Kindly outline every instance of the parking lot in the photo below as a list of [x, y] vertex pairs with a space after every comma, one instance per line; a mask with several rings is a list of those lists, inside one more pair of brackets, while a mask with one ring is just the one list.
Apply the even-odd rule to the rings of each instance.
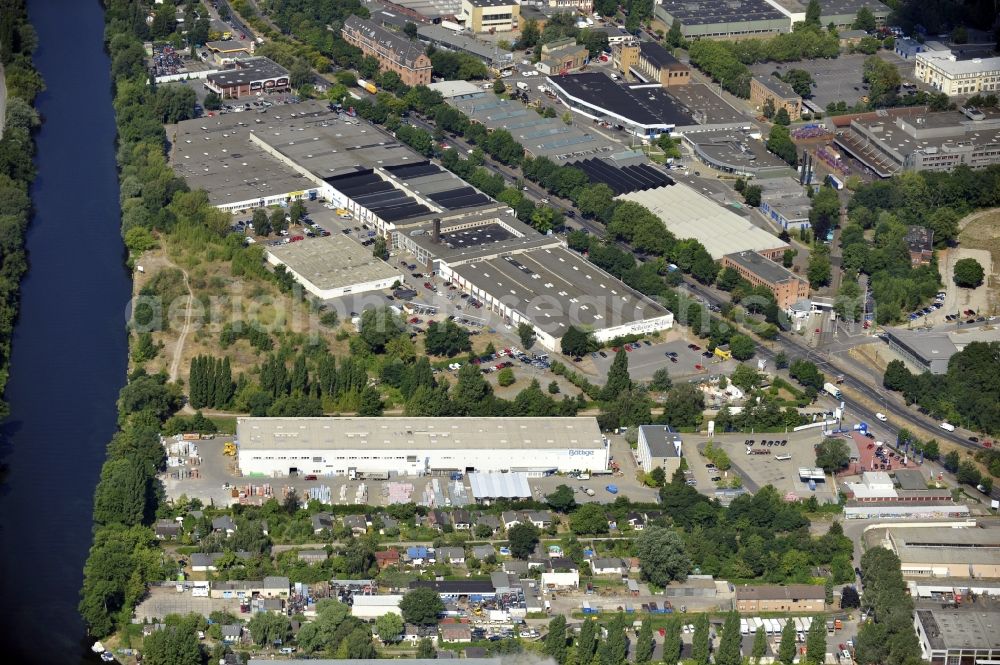
[[[815, 81], [812, 91], [811, 101], [822, 108], [833, 102], [845, 101], [849, 106], [856, 104], [868, 91], [864, 88], [863, 73], [863, 62], [869, 56], [859, 54], [843, 54], [836, 58], [798, 61], [783, 64], [763, 63], [751, 66], [753, 74], [768, 75], [775, 71], [784, 72], [790, 69], [800, 69], [808, 71]], [[880, 51], [878, 56], [897, 67], [904, 81], [912, 81], [913, 64], [904, 60], [891, 52]]]
[[[650, 380], [657, 369], [666, 367], [674, 380], [698, 378], [706, 378], [713, 375], [730, 374], [738, 364], [735, 360], [724, 361], [708, 352], [701, 341], [691, 342], [684, 338], [680, 331], [674, 330], [661, 334], [661, 341], [640, 342], [640, 347], [629, 351], [629, 369], [631, 377], [635, 380]], [[598, 377], [596, 382], [603, 382], [616, 354], [613, 349], [605, 349], [604, 356], [591, 354], [587, 361], [592, 365]]]
[[[714, 437], [685, 435], [685, 452], [696, 487], [701, 493], [713, 495], [718, 484], [711, 479], [718, 476], [723, 483], [735, 473], [739, 474], [746, 489], [753, 492], [766, 485], [773, 485], [780, 493], [794, 495], [800, 499], [815, 495], [819, 502], [835, 502], [837, 498], [836, 488], [832, 482], [818, 483], [816, 491], [810, 491], [806, 482], [799, 479], [798, 468], [815, 466], [814, 446], [823, 440], [822, 431], [818, 428], [799, 432], [753, 434], [719, 434]], [[709, 440], [716, 447], [725, 451], [731, 460], [732, 468], [727, 474], [708, 467], [711, 462], [702, 454]], [[747, 449], [768, 452], [748, 454]], [[748, 446], [747, 442], [752, 440], [755, 444]], [[766, 445], [769, 440], [773, 445]]]
[[195, 613], [208, 617], [212, 612], [221, 611], [226, 611], [236, 616], [240, 616], [240, 599], [215, 599], [207, 597], [194, 597], [190, 591], [178, 593], [174, 584], [164, 586], [150, 586], [147, 597], [135, 608], [134, 619], [138, 623], [151, 622], [161, 620], [169, 614], [174, 614], [186, 616], [190, 613]]

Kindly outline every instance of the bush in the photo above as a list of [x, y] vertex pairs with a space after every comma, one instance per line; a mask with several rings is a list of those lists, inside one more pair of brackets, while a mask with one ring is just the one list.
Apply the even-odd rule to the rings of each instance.
[[501, 387], [505, 387], [515, 384], [516, 379], [512, 368], [503, 368], [498, 375], [498, 383]]

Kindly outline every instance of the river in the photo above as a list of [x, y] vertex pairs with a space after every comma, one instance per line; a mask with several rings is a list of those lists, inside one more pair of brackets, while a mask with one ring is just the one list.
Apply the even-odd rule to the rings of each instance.
[[36, 101], [44, 122], [37, 139], [38, 176], [31, 193], [36, 211], [27, 239], [30, 267], [22, 286], [21, 313], [15, 332], [7, 396], [12, 416], [0, 429], [0, 462], [7, 468], [0, 489], [0, 652], [5, 663], [72, 663], [88, 659], [84, 625], [77, 612], [82, 571], [91, 540], [92, 495], [116, 420], [115, 399], [126, 378], [127, 346], [124, 321], [130, 286], [119, 229], [118, 184], [115, 163], [115, 133], [108, 57], [103, 48], [103, 10], [98, 0], [29, 0], [29, 14], [41, 43], [34, 59], [48, 89]]

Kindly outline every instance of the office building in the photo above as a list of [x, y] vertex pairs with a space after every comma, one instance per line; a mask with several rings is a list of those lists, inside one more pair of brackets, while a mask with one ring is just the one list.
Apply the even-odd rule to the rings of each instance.
[[773, 35], [790, 31], [790, 19], [774, 5], [766, 0], [735, 0], [720, 2], [716, 0], [663, 0], [654, 6], [654, 16], [667, 26], [672, 26], [675, 19], [680, 23], [682, 33], [686, 39], [693, 39], [709, 37], [731, 39], [743, 37]]
[[624, 41], [612, 50], [615, 63], [622, 75], [629, 79], [636, 79], [644, 83], [654, 82], [666, 87], [686, 85], [690, 82], [690, 67], [681, 62], [665, 48], [656, 42], [636, 42]]
[[505, 32], [517, 30], [519, 23], [520, 4], [515, 0], [462, 0], [460, 18], [464, 20], [466, 28], [470, 30], [475, 34]]
[[1000, 57], [961, 59], [954, 52], [947, 51], [926, 51], [914, 55], [914, 78], [949, 96], [984, 94], [1000, 92]]
[[542, 73], [548, 75], [559, 75], [579, 70], [589, 60], [589, 52], [586, 47], [577, 44], [575, 38], [564, 38], [542, 45], [540, 62], [534, 67]]
[[1000, 163], [1000, 110], [965, 108], [958, 111], [929, 112], [924, 106], [880, 115], [868, 114], [851, 119], [848, 126], [838, 128], [834, 142], [881, 177], [889, 177], [902, 171], [949, 171], [959, 165], [978, 168]]
[[799, 300], [809, 296], [809, 282], [778, 263], [751, 251], [745, 251], [722, 256], [722, 268], [733, 268], [754, 287], [765, 286], [774, 294], [779, 308], [788, 309]]
[[473, 56], [485, 62], [489, 68], [496, 71], [512, 67], [513, 63], [513, 55], [510, 50], [500, 48], [497, 43], [490, 44], [479, 40], [470, 35], [459, 33], [439, 25], [431, 24], [418, 26], [417, 33], [420, 40], [437, 48], [448, 50]]
[[352, 15], [345, 20], [341, 31], [345, 41], [361, 49], [364, 54], [375, 58], [379, 61], [380, 71], [392, 71], [398, 74], [403, 83], [410, 86], [425, 85], [431, 82], [432, 65], [421, 43], [410, 40], [403, 35], [390, 31], [371, 21]]
[[637, 446], [638, 461], [642, 469], [647, 473], [658, 467], [662, 468], [667, 479], [671, 478], [674, 472], [679, 468], [682, 455], [682, 441], [680, 435], [674, 432], [669, 426], [659, 425], [643, 425], [639, 427]]
[[802, 98], [794, 91], [790, 85], [770, 75], [756, 75], [751, 78], [750, 85], [750, 105], [759, 113], [763, 113], [769, 105], [775, 113], [780, 109], [784, 108], [793, 122], [801, 118], [802, 108]]
[[990, 326], [980, 326], [968, 325], [952, 331], [907, 329], [908, 328], [885, 328], [883, 339], [913, 372], [920, 373], [927, 371], [933, 374], [946, 374], [950, 358], [973, 342], [1000, 342], [1000, 329]]

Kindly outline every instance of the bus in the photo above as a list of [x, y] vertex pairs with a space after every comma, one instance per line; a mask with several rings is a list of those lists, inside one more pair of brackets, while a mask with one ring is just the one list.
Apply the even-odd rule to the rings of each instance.
[[834, 175], [832, 174], [828, 174], [825, 180], [825, 182], [838, 191], [844, 189], [844, 182]]

